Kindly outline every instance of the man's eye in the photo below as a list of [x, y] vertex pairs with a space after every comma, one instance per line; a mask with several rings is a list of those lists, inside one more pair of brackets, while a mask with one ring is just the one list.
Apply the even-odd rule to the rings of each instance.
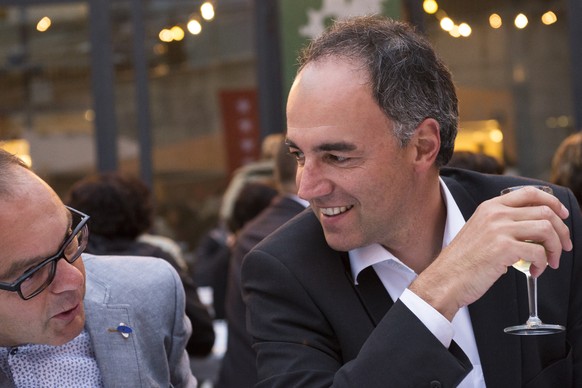
[[337, 163], [342, 163], [347, 161], [351, 158], [347, 157], [330, 154], [326, 157], [332, 162]]
[[304, 160], [304, 154], [300, 151], [294, 151], [290, 150], [289, 152], [289, 156], [290, 155], [296, 159], [298, 163], [302, 163], [300, 162]]

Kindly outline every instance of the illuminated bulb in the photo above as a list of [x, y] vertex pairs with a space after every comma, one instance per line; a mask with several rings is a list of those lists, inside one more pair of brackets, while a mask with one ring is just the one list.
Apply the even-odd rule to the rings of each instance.
[[501, 130], [497, 129], [494, 129], [489, 132], [489, 139], [495, 143], [501, 143], [503, 140], [503, 134]]
[[453, 28], [455, 26], [453, 21], [448, 17], [444, 17], [446, 18], [441, 19], [440, 24], [441, 28], [446, 31], [448, 31], [450, 32]]
[[178, 26], [175, 26], [170, 29], [172, 36], [173, 40], [177, 41], [181, 41], [184, 37], [185, 34], [183, 29], [182, 28]]
[[489, 19], [489, 23], [492, 28], [497, 29], [501, 27], [502, 25], [502, 19], [500, 16], [500, 15], [494, 13], [490, 15]]
[[551, 11], [547, 11], [549, 12], [544, 13], [541, 18], [542, 22], [546, 25], [550, 25], [556, 22], [557, 21], [557, 17], [555, 13]]
[[45, 16], [37, 23], [36, 29], [40, 32], [45, 32], [51, 25], [51, 20], [49, 17]]
[[167, 29], [163, 29], [159, 34], [159, 39], [164, 42], [170, 42], [174, 39], [173, 38], [171, 30]]
[[211, 3], [207, 1], [202, 4], [200, 8], [201, 15], [203, 19], [209, 21], [213, 19], [215, 15], [214, 7], [213, 7], [212, 3]]
[[458, 25], [454, 25], [452, 29], [449, 32], [450, 35], [456, 38], [460, 37], [461, 35], [459, 31], [459, 27]]
[[472, 31], [471, 27], [466, 23], [461, 23], [458, 27], [458, 31], [461, 36], [466, 37], [470, 36]]
[[424, 11], [428, 14], [434, 14], [436, 13], [438, 9], [438, 5], [436, 1], [434, 0], [424, 0], [423, 3], [423, 7]]
[[188, 22], [187, 27], [188, 31], [192, 34], [195, 35], [199, 35], [202, 29], [201, 23], [196, 20], [196, 19], [192, 19]]
[[524, 14], [520, 13], [515, 18], [514, 22], [515, 26], [519, 29], [522, 29], [526, 27], [528, 23], [528, 19], [527, 18]]

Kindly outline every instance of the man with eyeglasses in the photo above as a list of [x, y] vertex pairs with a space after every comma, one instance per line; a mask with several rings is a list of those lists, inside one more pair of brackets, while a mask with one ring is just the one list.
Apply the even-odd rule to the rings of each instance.
[[184, 292], [177, 273], [167, 262], [158, 259], [81, 256], [88, 239], [88, 216], [64, 205], [55, 192], [13, 155], [0, 149], [0, 282], [0, 387], [82, 386], [87, 387], [196, 387], [197, 383], [190, 370], [188, 357], [184, 349], [191, 332], [191, 325], [184, 313]]

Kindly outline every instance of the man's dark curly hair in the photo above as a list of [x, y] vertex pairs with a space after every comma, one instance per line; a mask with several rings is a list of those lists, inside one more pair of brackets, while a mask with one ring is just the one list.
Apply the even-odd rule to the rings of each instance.
[[110, 238], [115, 237], [121, 238], [134, 239], [152, 227], [154, 213], [153, 199], [149, 187], [138, 178], [133, 176], [120, 173], [102, 173], [87, 177], [79, 181], [72, 186], [65, 201], [68, 205], [91, 216], [89, 226], [92, 234], [98, 235]]

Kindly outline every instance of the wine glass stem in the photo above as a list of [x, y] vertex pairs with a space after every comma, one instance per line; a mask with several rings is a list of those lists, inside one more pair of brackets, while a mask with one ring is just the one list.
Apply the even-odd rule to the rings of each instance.
[[526, 274], [527, 282], [528, 299], [529, 311], [529, 318], [526, 325], [537, 325], [542, 323], [538, 317], [537, 304], [537, 278], [531, 276], [528, 270]]

